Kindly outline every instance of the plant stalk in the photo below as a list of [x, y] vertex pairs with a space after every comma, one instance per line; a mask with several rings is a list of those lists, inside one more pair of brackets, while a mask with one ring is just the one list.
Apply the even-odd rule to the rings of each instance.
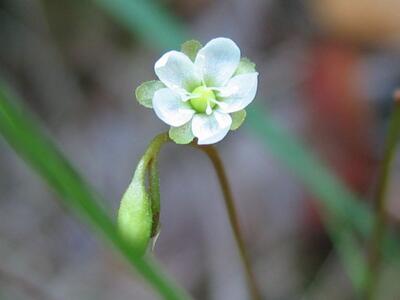
[[392, 168], [400, 135], [400, 90], [397, 90], [394, 94], [394, 109], [391, 116], [387, 135], [385, 145], [384, 155], [379, 176], [376, 195], [376, 217], [372, 235], [368, 260], [368, 268], [365, 283], [365, 299], [371, 300], [376, 298], [376, 294], [382, 261], [382, 250], [388, 222], [387, 220], [388, 216], [386, 212], [387, 196], [387, 191], [390, 180], [390, 172]]
[[252, 300], [261, 300], [262, 298], [261, 293], [258, 287], [251, 264], [246, 248], [242, 232], [239, 223], [237, 211], [234, 202], [233, 196], [223, 165], [222, 161], [216, 149], [211, 146], [199, 146], [195, 144], [193, 145], [202, 150], [208, 156], [212, 163], [216, 172], [222, 191], [227, 212], [237, 246], [239, 251], [239, 255], [244, 267], [246, 279], [251, 297]]
[[[193, 142], [192, 141], [191, 145], [203, 151], [208, 156], [212, 163], [215, 170], [221, 187], [226, 208], [229, 220], [238, 249], [239, 255], [244, 268], [246, 280], [249, 288], [249, 292], [252, 300], [260, 300], [262, 299], [260, 291], [258, 287], [247, 251], [245, 245], [244, 239], [241, 230], [236, 209], [233, 198], [233, 196], [222, 161], [216, 149], [212, 146], [200, 146]], [[141, 160], [145, 165], [154, 163], [163, 144], [167, 142], [171, 141], [167, 133], [161, 133], [154, 138]], [[153, 189], [159, 185], [156, 182], [153, 187], [151, 183], [150, 186]], [[159, 203], [155, 203], [157, 209], [159, 209]]]

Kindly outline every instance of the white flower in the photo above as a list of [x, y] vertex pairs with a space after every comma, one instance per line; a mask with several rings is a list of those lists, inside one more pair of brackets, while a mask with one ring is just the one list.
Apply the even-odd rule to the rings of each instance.
[[[198, 140], [198, 144], [213, 144], [224, 138], [230, 129], [238, 128], [232, 124], [232, 117], [239, 112], [244, 112], [243, 109], [252, 102], [256, 94], [258, 73], [254, 70], [254, 64], [247, 60], [241, 60], [240, 50], [234, 42], [227, 38], [216, 38], [209, 42], [196, 53], [192, 53], [193, 61], [184, 52], [171, 51], [164, 54], [155, 64], [155, 73], [165, 87], [157, 89], [152, 96], [152, 106], [160, 119], [171, 126], [170, 135], [173, 140], [176, 135], [182, 137], [182, 134], [187, 136], [187, 140], [180, 143], [190, 142], [194, 135]], [[243, 61], [244, 65], [245, 72], [239, 72], [239, 66]], [[243, 121], [245, 113], [241, 113], [239, 118]], [[248, 64], [252, 65], [249, 72]]]

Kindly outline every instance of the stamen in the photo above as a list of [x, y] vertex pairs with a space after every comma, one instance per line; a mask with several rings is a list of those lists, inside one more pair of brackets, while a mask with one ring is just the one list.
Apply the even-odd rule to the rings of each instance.
[[216, 99], [215, 103], [221, 108], [224, 109], [228, 108], [228, 105], [225, 103], [221, 101], [217, 101]]
[[210, 103], [210, 101], [207, 101], [207, 103], [206, 114], [209, 115], [212, 113], [212, 109]]
[[196, 96], [194, 96], [190, 93], [186, 91], [180, 91], [181, 98], [183, 102], [186, 102]]

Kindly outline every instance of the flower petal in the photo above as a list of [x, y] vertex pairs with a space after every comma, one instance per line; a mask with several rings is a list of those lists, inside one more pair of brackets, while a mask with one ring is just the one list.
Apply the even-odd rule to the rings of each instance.
[[196, 69], [202, 74], [204, 83], [210, 87], [219, 87], [224, 85], [232, 76], [239, 65], [240, 57], [240, 50], [234, 42], [227, 38], [216, 38], [207, 43], [197, 54], [195, 61]]
[[228, 82], [224, 87], [217, 89], [218, 93], [218, 97], [220, 98], [219, 109], [226, 113], [230, 113], [238, 111], [243, 109], [252, 102], [255, 96], [257, 90], [258, 72], [254, 72], [252, 73], [248, 73], [235, 76], [231, 79]]
[[196, 69], [192, 61], [184, 54], [180, 52], [176, 51], [171, 51], [164, 54], [155, 64], [155, 72], [159, 79], [168, 87], [176, 91], [180, 91], [185, 90], [191, 92], [195, 88], [201, 84], [201, 80], [200, 75], [196, 73]]
[[195, 112], [188, 103], [182, 101], [178, 93], [174, 93], [170, 88], [164, 88], [155, 92], [153, 99], [153, 107], [157, 116], [163, 121], [169, 125], [176, 127], [178, 127], [190, 121], [193, 116]]
[[201, 114], [197, 114], [193, 117], [192, 124], [192, 131], [194, 136], [198, 138], [198, 144], [212, 144], [217, 142], [221, 140], [225, 137], [229, 130], [232, 122], [232, 120], [229, 114], [221, 113], [223, 112], [214, 111], [212, 115]]

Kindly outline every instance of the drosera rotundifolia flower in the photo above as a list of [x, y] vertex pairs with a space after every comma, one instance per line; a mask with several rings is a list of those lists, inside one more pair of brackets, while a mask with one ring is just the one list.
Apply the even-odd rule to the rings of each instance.
[[178, 144], [189, 144], [196, 136], [198, 144], [211, 144], [216, 143], [223, 139], [229, 131], [239, 128], [246, 116], [245, 107], [251, 103], [256, 96], [258, 75], [255, 69], [255, 64], [246, 58], [241, 58], [240, 48], [230, 39], [221, 37], [210, 40], [204, 47], [197, 41], [192, 40], [183, 44], [181, 51], [170, 51], [166, 53], [155, 63], [154, 70], [159, 80], [154, 80], [143, 83], [136, 89], [136, 96], [139, 102], [146, 107], [153, 108], [157, 116], [171, 127], [168, 136]]

